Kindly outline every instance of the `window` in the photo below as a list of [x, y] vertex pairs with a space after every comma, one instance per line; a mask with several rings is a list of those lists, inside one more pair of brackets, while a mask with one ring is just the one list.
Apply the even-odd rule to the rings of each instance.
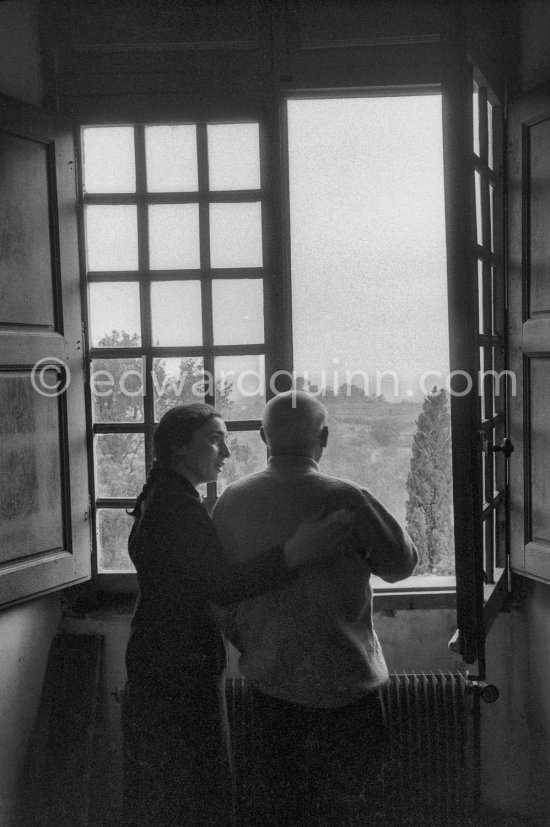
[[293, 364], [295, 384], [319, 396], [329, 411], [329, 443], [321, 462], [322, 470], [369, 488], [406, 525], [420, 552], [416, 574], [397, 588], [454, 588], [454, 550], [449, 396], [459, 389], [450, 369], [445, 236], [441, 93], [388, 95], [292, 98], [287, 101]]
[[493, 92], [479, 72], [475, 71], [473, 82], [473, 140], [476, 217], [475, 264], [478, 299], [477, 336], [479, 359], [479, 405], [478, 414], [481, 444], [481, 543], [485, 584], [490, 585], [497, 581], [506, 565], [506, 516], [508, 443], [507, 402], [510, 393], [515, 392], [512, 376], [506, 369], [505, 332], [505, 311], [501, 195], [502, 183], [501, 130], [500, 125], [501, 111]]
[[[266, 202], [260, 158], [260, 128], [258, 122], [86, 126], [82, 131], [83, 183], [83, 220], [85, 233], [89, 338], [89, 400], [93, 431], [93, 441], [97, 570], [99, 574], [132, 571], [125, 545], [132, 520], [125, 513], [142, 487], [152, 456], [153, 426], [172, 405], [201, 399], [215, 405], [227, 421], [232, 458], [218, 484], [222, 488], [237, 477], [255, 470], [265, 462], [265, 448], [259, 436], [260, 417], [265, 403], [265, 354], [264, 296], [268, 254], [264, 238]], [[215, 482], [201, 492], [213, 503], [217, 492]]]
[[[262, 130], [258, 121], [85, 126], [82, 131], [83, 215], [86, 248], [90, 410], [92, 422], [98, 574], [132, 571], [125, 547], [131, 522], [126, 513], [142, 486], [151, 460], [154, 425], [169, 406], [198, 398], [216, 404], [229, 425], [232, 457], [217, 488], [261, 467], [266, 459], [258, 428], [266, 397], [275, 390], [274, 373], [290, 367], [294, 384], [319, 395], [329, 411], [331, 436], [322, 469], [372, 489], [409, 529], [421, 551], [421, 564], [414, 576], [391, 591], [454, 589], [454, 540], [464, 547], [463, 521], [455, 528], [456, 501], [452, 492], [454, 463], [469, 452], [460, 433], [465, 405], [475, 418], [480, 507], [475, 523], [486, 583], [493, 583], [505, 562], [504, 520], [506, 511], [504, 379], [504, 306], [500, 222], [500, 108], [479, 75], [470, 100], [473, 237], [468, 254], [472, 269], [468, 289], [476, 313], [476, 331], [468, 347], [469, 363], [453, 339], [463, 326], [448, 298], [448, 289], [463, 290], [452, 271], [448, 285], [444, 192], [442, 99], [440, 91], [344, 96], [290, 96], [285, 102], [284, 133], [288, 181], [288, 280], [280, 279], [267, 240], [271, 218], [261, 150]], [[282, 349], [264, 313], [264, 306], [289, 331]], [[202, 492], [212, 504], [219, 493], [213, 483]]]
[[447, 236], [449, 287], [451, 364], [461, 370], [469, 392], [451, 399], [453, 444], [461, 447], [453, 455], [457, 596], [457, 638], [452, 645], [468, 663], [477, 663], [478, 675], [485, 675], [485, 637], [508, 591], [507, 517], [508, 505], [507, 394], [514, 392], [512, 377], [506, 372], [505, 325], [505, 286], [503, 261], [502, 160], [502, 110], [489, 85], [461, 48], [455, 47], [445, 52], [444, 85], [445, 112], [444, 125]]

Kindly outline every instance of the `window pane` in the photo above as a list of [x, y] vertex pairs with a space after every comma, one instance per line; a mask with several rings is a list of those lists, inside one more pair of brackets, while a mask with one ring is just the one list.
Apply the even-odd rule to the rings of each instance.
[[479, 88], [476, 82], [474, 80], [473, 87], [473, 150], [476, 155], [480, 156], [480, 139], [479, 116]]
[[493, 107], [489, 100], [487, 102], [488, 131], [488, 164], [491, 169], [493, 169], [494, 160], [493, 151], [493, 142], [494, 138], [493, 125]]
[[243, 477], [265, 468], [267, 461], [266, 447], [261, 438], [258, 430], [254, 431], [230, 432], [227, 443], [232, 455], [226, 460], [223, 470], [218, 480], [218, 494], [221, 494], [224, 489], [233, 482]]
[[153, 384], [155, 415], [155, 421], [159, 420], [165, 412], [175, 406], [192, 402], [204, 402], [204, 375], [203, 361], [201, 357], [169, 357], [171, 358], [153, 358]]
[[145, 467], [144, 434], [102, 434], [95, 437], [96, 491], [97, 497], [137, 497], [145, 481]]
[[261, 204], [256, 203], [214, 203], [210, 205], [211, 264], [212, 268], [249, 267], [261, 267], [263, 262], [262, 249]]
[[126, 423], [143, 421], [143, 397], [144, 389], [142, 360], [138, 358], [125, 358], [123, 359], [100, 359], [91, 361], [91, 369], [90, 384], [94, 421], [102, 423], [113, 422], [122, 422]]
[[495, 549], [496, 565], [500, 567], [506, 567], [506, 519], [505, 506], [502, 504], [497, 507], [497, 514], [495, 522]]
[[[481, 457], [482, 486], [483, 498], [483, 505], [487, 505], [486, 492], [486, 477], [487, 479], [486, 466], [488, 453], [486, 445], [486, 449], [483, 453]], [[489, 438], [486, 434], [487, 439]]]
[[149, 192], [198, 191], [197, 154], [196, 131], [195, 125], [164, 125], [145, 127], [145, 136], [147, 180], [147, 188]]
[[154, 346], [185, 346], [202, 345], [201, 286], [199, 281], [170, 281], [151, 283], [152, 342]]
[[257, 123], [242, 124], [209, 125], [207, 129], [209, 176], [209, 185], [211, 190], [225, 190], [256, 189], [260, 187], [259, 127]]
[[86, 221], [86, 242], [88, 270], [93, 271], [115, 271], [138, 270], [137, 219], [137, 211], [135, 206], [127, 205], [91, 205], [86, 207], [85, 213]]
[[475, 198], [476, 220], [476, 236], [477, 244], [482, 245], [483, 243], [482, 214], [481, 189], [481, 176], [479, 172], [475, 170]]
[[490, 218], [491, 246], [491, 251], [494, 252], [494, 186], [490, 184], [489, 189], [489, 196]]
[[483, 524], [483, 557], [485, 564], [484, 568], [488, 583], [494, 583], [494, 517], [495, 517], [494, 513], [489, 513], [486, 517]]
[[84, 183], [84, 190], [88, 193], [131, 193], [136, 191], [134, 139], [134, 127], [93, 127], [83, 129]]
[[486, 371], [485, 358], [485, 349], [481, 346], [479, 349], [479, 390], [481, 410], [481, 421], [485, 420], [487, 417], [486, 407], [487, 401], [486, 396], [485, 369]]
[[130, 560], [127, 549], [128, 537], [133, 524], [133, 519], [122, 509], [99, 509], [97, 513], [98, 564], [99, 572], [135, 571]]
[[90, 340], [92, 347], [138, 347], [141, 343], [139, 284], [135, 282], [101, 283], [96, 282], [89, 285]]
[[493, 331], [493, 305], [492, 282], [492, 275], [491, 268], [483, 263], [482, 260], [478, 260], [477, 266], [478, 268], [478, 295], [479, 317], [479, 332], [490, 335]]
[[[318, 394], [328, 410], [329, 441], [320, 463], [324, 472], [353, 481], [370, 489], [414, 535], [424, 552], [418, 573], [448, 575], [454, 571], [454, 551], [449, 397], [444, 389], [450, 372], [443, 177], [441, 99], [440, 95], [296, 100], [288, 101], [293, 347], [296, 384]], [[422, 477], [421, 462], [411, 462], [422, 443], [425, 447], [425, 467], [438, 462], [438, 513], [443, 531], [439, 538], [426, 493], [431, 484]], [[425, 436], [430, 422], [442, 439]]]
[[213, 295], [213, 313], [214, 343], [218, 345], [263, 343], [264, 339], [263, 292], [263, 283], [261, 279], [234, 279], [226, 280], [219, 279], [212, 282]]
[[149, 245], [150, 269], [192, 269], [200, 267], [198, 204], [163, 204], [149, 206]]
[[225, 420], [261, 419], [265, 405], [265, 359], [263, 355], [248, 355], [244, 356], [224, 356], [215, 358], [215, 405]]
[[[490, 306], [490, 310], [488, 315], [489, 319], [490, 331], [492, 333], [497, 333], [497, 329], [495, 321], [498, 314], [496, 305], [497, 303], [497, 298], [495, 294], [496, 276], [495, 268], [491, 267], [490, 270], [490, 293], [491, 297]], [[500, 319], [500, 320], [502, 324], [502, 319]]]
[[491, 418], [494, 414], [494, 401], [495, 383], [493, 357], [493, 349], [489, 347], [480, 347], [480, 375], [479, 390], [481, 397], [481, 412], [482, 420]]
[[479, 333], [482, 334], [486, 332], [485, 326], [484, 299], [484, 288], [483, 265], [483, 261], [478, 259], [477, 263], [478, 279], [478, 323]]

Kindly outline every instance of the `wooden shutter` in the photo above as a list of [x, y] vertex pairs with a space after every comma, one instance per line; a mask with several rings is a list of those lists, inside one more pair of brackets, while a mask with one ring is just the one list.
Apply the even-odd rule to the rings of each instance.
[[88, 487], [83, 386], [83, 352], [76, 212], [75, 166], [71, 125], [26, 104], [0, 96], [0, 598], [0, 605], [14, 602], [90, 577], [90, 548]]
[[511, 563], [513, 571], [540, 580], [550, 582], [550, 250], [550, 87], [516, 102], [510, 107], [509, 124], [509, 298], [510, 366], [516, 376], [516, 388], [510, 399], [511, 437], [515, 447], [512, 463], [510, 490], [511, 504]]

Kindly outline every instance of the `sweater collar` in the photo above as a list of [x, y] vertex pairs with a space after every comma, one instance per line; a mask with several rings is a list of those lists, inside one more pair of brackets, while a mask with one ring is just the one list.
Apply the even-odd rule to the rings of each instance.
[[319, 465], [313, 458], [299, 455], [277, 455], [269, 457], [269, 466], [276, 469], [311, 469], [319, 472]]
[[173, 484], [174, 483], [188, 494], [202, 502], [202, 498], [197, 490], [185, 476], [175, 471], [162, 468], [157, 473], [157, 478], [162, 479]]

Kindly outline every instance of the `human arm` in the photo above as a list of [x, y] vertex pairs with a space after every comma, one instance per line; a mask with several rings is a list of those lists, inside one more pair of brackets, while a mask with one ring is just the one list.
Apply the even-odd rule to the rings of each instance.
[[203, 507], [199, 503], [175, 501], [165, 498], [147, 509], [133, 543], [132, 556], [139, 574], [140, 567], [147, 567], [157, 580], [161, 580], [163, 590], [173, 599], [190, 591], [201, 594], [208, 600], [225, 605], [251, 597], [281, 586], [294, 578], [299, 567], [312, 564], [312, 559], [323, 559], [338, 552], [338, 536], [346, 533], [351, 519], [337, 513], [318, 521], [308, 521], [300, 526], [295, 535], [282, 546], [267, 550], [244, 563], [233, 564], [227, 560], [213, 524]]
[[365, 489], [362, 489], [363, 501], [356, 509], [355, 533], [358, 546], [362, 549], [373, 572], [387, 582], [396, 582], [410, 576], [413, 572], [418, 561], [418, 555], [412, 540], [384, 505]]

